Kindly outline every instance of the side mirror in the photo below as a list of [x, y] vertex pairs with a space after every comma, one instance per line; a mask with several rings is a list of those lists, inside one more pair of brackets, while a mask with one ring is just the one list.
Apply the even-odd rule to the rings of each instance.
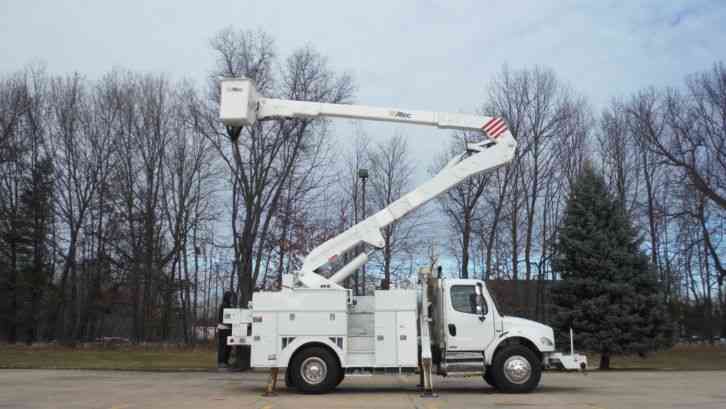
[[488, 309], [483, 294], [483, 288], [481, 283], [477, 283], [476, 288], [476, 312], [479, 317], [480, 321], [484, 321], [486, 318], [486, 314], [488, 313]]
[[480, 320], [483, 321], [486, 319], [486, 314], [484, 313], [484, 309], [482, 305], [480, 304], [479, 303], [476, 307], [476, 312], [479, 317]]

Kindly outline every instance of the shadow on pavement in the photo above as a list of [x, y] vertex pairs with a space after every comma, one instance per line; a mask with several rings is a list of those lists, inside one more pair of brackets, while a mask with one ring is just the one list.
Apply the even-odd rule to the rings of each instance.
[[[420, 392], [415, 386], [407, 385], [389, 385], [385, 386], [377, 385], [349, 385], [341, 384], [330, 394], [339, 395], [350, 395], [389, 394], [393, 395], [412, 394], [420, 394]], [[474, 387], [463, 385], [459, 386], [455, 385], [445, 385], [435, 388], [436, 393], [440, 395], [449, 394], [465, 394], [488, 395], [517, 396], [517, 394], [507, 394], [500, 392], [493, 388], [489, 387]], [[589, 388], [564, 386], [544, 386], [539, 388], [530, 394], [535, 394], [587, 393]], [[242, 385], [242, 390], [251, 393], [255, 393], [261, 395], [265, 390], [258, 385]], [[277, 389], [277, 394], [287, 396], [298, 395], [303, 396], [294, 389], [289, 389], [283, 386]]]

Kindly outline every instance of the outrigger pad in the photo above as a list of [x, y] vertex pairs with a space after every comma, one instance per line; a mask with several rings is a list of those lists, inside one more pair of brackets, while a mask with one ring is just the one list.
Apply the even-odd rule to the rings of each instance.
[[271, 368], [270, 373], [270, 378], [266, 387], [265, 392], [261, 395], [265, 397], [270, 397], [277, 396], [276, 390], [277, 378], [279, 368]]

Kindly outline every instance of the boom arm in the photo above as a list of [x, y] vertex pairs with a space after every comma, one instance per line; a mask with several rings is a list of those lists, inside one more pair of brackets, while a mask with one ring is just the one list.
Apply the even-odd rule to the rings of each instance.
[[306, 257], [297, 279], [308, 288], [341, 288], [339, 284], [359, 267], [367, 261], [367, 255], [363, 252], [328, 279], [318, 274], [316, 270], [335, 260], [341, 255], [362, 243], [381, 249], [385, 244], [380, 230], [471, 176], [494, 169], [509, 162], [513, 158], [516, 144], [503, 119], [473, 115], [405, 110], [361, 106], [263, 98], [258, 96], [251, 79], [222, 79], [221, 92], [220, 117], [226, 126], [234, 128], [251, 125], [258, 120], [277, 118], [310, 117], [322, 116], [409, 123], [433, 126], [446, 129], [472, 130], [482, 132], [487, 136], [483, 141], [467, 145], [466, 151], [452, 159], [436, 176], [381, 210], [342, 233], [318, 246]]

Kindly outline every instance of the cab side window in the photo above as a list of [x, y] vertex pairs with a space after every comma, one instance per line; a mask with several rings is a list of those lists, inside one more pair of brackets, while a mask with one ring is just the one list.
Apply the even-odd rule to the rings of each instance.
[[477, 314], [477, 297], [480, 297], [480, 302], [482, 306], [484, 315], [487, 313], [487, 307], [483, 297], [477, 295], [475, 286], [471, 285], [457, 285], [451, 287], [450, 292], [452, 308], [457, 311], [464, 313]]

